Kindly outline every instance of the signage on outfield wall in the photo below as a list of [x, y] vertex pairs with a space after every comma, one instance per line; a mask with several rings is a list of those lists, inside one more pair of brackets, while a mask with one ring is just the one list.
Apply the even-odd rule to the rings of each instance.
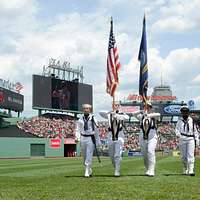
[[140, 108], [139, 106], [121, 106], [120, 109], [121, 112], [126, 113], [132, 113], [141, 109]]
[[139, 151], [135, 151], [129, 150], [128, 155], [129, 156], [142, 156], [142, 153]]
[[180, 155], [180, 151], [172, 151], [172, 156], [177, 157], [181, 156]]
[[[147, 99], [153, 101], [173, 101], [177, 99], [176, 96], [148, 96]], [[140, 101], [142, 101], [142, 96], [138, 95], [130, 94], [127, 98], [127, 100]]]
[[50, 139], [50, 147], [53, 148], [61, 148], [61, 139]]

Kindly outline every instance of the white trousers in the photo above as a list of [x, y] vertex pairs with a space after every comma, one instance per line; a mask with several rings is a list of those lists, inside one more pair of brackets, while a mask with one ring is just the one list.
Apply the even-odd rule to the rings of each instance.
[[180, 145], [181, 159], [185, 168], [187, 168], [188, 165], [194, 164], [195, 158], [194, 154], [195, 148], [195, 143], [193, 138], [190, 138], [192, 139], [186, 140], [180, 139]]
[[143, 139], [143, 137], [140, 137], [140, 143], [141, 151], [143, 155], [144, 160], [144, 164], [147, 171], [152, 171], [154, 174], [156, 160], [155, 153], [155, 151], [157, 143], [157, 137], [156, 135], [150, 139], [146, 140]]
[[94, 145], [91, 139], [91, 137], [83, 137], [82, 135], [81, 144], [81, 151], [84, 161], [84, 165], [86, 166], [90, 166], [91, 168], [92, 162], [94, 148]]
[[108, 145], [109, 147], [109, 155], [111, 159], [112, 163], [114, 167], [117, 171], [120, 171], [120, 164], [122, 153], [123, 148], [123, 144], [122, 140], [117, 140], [115, 141], [109, 141]]

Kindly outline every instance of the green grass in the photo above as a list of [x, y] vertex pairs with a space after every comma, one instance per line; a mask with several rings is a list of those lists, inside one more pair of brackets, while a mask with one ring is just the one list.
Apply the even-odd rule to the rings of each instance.
[[83, 176], [84, 170], [82, 164], [82, 160], [78, 158], [48, 159], [11, 160], [0, 160], [0, 199], [5, 200], [22, 199], [31, 200], [44, 199], [57, 200], [68, 199], [66, 200], [74, 199], [87, 200], [104, 199], [109, 200], [114, 199], [118, 200], [135, 199], [177, 199], [179, 200], [200, 199], [200, 158], [197, 159], [196, 164], [196, 177], [183, 176], [181, 175], [182, 167], [179, 158], [171, 157], [159, 157], [157, 160], [156, 176], [152, 178], [143, 176], [144, 170], [142, 158], [123, 158], [122, 164], [121, 175], [119, 178], [113, 177], [113, 169], [110, 160], [107, 158], [102, 158], [102, 163], [100, 166], [95, 157], [93, 165], [93, 170], [94, 176], [91, 178], [84, 178]]

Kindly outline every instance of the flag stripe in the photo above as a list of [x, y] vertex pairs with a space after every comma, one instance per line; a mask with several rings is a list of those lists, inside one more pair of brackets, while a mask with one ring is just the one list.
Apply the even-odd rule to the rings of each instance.
[[112, 60], [112, 56], [113, 55], [109, 54], [109, 60], [108, 58], [109, 62], [109, 65], [112, 71], [112, 76], [113, 74], [114, 79], [116, 79], [116, 72], [114, 64]]

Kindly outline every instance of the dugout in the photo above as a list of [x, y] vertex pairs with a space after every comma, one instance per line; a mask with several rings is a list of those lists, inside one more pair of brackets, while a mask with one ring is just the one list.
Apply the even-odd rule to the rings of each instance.
[[65, 138], [64, 141], [64, 157], [69, 157], [80, 156], [80, 142], [76, 142], [74, 138]]
[[76, 144], [64, 144], [64, 157], [75, 157], [76, 155]]

